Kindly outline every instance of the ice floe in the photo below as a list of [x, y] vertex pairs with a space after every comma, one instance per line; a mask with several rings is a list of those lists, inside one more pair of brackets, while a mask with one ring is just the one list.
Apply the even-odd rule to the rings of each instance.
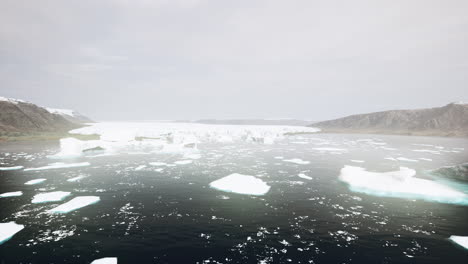
[[414, 162], [418, 162], [418, 160], [406, 158], [404, 157], [399, 157], [395, 159], [399, 161]]
[[78, 167], [89, 166], [90, 164], [89, 162], [71, 163], [65, 163], [59, 162], [57, 163], [53, 163], [46, 166], [34, 168], [28, 168], [23, 170], [26, 171], [32, 171], [45, 170], [52, 169], [71, 168]]
[[181, 160], [179, 161], [175, 161], [174, 164], [181, 165], [191, 164], [193, 161], [191, 160]]
[[264, 195], [272, 188], [260, 179], [253, 176], [248, 175], [244, 175], [236, 173], [234, 173], [227, 176], [217, 180], [210, 183], [210, 187], [221, 191], [252, 195]]
[[0, 167], [0, 171], [4, 171], [17, 170], [22, 169], [25, 167], [21, 166], [13, 166], [9, 167]]
[[459, 236], [451, 235], [449, 239], [454, 242], [463, 247], [466, 249], [468, 249], [468, 236]]
[[86, 177], [87, 176], [81, 175], [79, 175], [79, 176], [68, 179], [66, 180], [69, 182], [76, 182], [81, 180], [82, 179]]
[[103, 258], [97, 259], [91, 262], [91, 264], [115, 264], [119, 263], [116, 261], [119, 260], [115, 257], [107, 257]]
[[298, 177], [309, 180], [312, 180], [313, 178], [302, 173], [301, 173], [297, 175], [299, 176]]
[[10, 197], [14, 197], [23, 195], [22, 191], [18, 191], [14, 192], [9, 192], [0, 194], [0, 198]]
[[283, 161], [297, 164], [301, 165], [305, 165], [310, 163], [309, 161], [305, 161], [301, 159], [297, 158], [292, 158], [294, 159], [284, 159]]
[[13, 222], [1, 223], [0, 224], [0, 245], [4, 243], [13, 237], [13, 236], [24, 228], [24, 225], [16, 224], [16, 223], [12, 221]]
[[363, 163], [366, 161], [360, 160], [350, 160], [351, 162], [358, 163]]
[[56, 191], [52, 192], [36, 194], [33, 198], [32, 201], [32, 203], [43, 203], [57, 201], [61, 201], [71, 194], [70, 193], [70, 192], [59, 191]]
[[101, 199], [97, 196], [78, 196], [80, 197], [76, 197], [71, 200], [52, 209], [48, 210], [49, 213], [67, 213], [78, 209], [98, 202]]
[[316, 148], [312, 148], [315, 150], [325, 152], [346, 152], [349, 150], [341, 148], [324, 147], [318, 147]]
[[431, 180], [416, 178], [416, 171], [405, 167], [400, 167], [400, 170], [387, 172], [371, 172], [360, 167], [346, 166], [340, 171], [339, 179], [348, 184], [351, 190], [371, 195], [419, 199], [430, 201], [468, 205], [468, 195], [462, 192], [436, 182]]
[[38, 179], [36, 179], [28, 181], [23, 184], [27, 185], [34, 185], [39, 184], [47, 180], [48, 179], [42, 178]]

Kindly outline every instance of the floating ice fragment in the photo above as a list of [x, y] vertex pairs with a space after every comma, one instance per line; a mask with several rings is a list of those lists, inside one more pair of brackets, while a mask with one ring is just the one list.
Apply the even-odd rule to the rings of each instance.
[[261, 180], [253, 176], [238, 174], [239, 173], [234, 173], [227, 176], [217, 180], [210, 183], [210, 187], [221, 191], [239, 193], [239, 194], [262, 195], [266, 194], [270, 189], [271, 187]]
[[349, 150], [341, 148], [324, 147], [319, 147], [317, 148], [312, 148], [315, 150], [322, 151], [339, 152], [346, 152]]
[[303, 165], [305, 165], [310, 163], [309, 161], [305, 161], [301, 159], [297, 158], [293, 158], [295, 159], [286, 159], [282, 161], [298, 164]]
[[136, 166], [135, 171], [139, 171], [144, 169], [145, 167], [146, 169], [146, 165], [141, 165], [137, 167]]
[[67, 179], [68, 182], [75, 182], [79, 181], [84, 178], [86, 177], [83, 175], [81, 175], [73, 178]]
[[43, 203], [55, 201], [61, 201], [71, 194], [69, 193], [71, 192], [56, 191], [55, 192], [41, 193], [34, 196], [32, 200], [32, 203]]
[[174, 164], [181, 165], [191, 164], [193, 161], [191, 160], [182, 160], [174, 162]]
[[46, 166], [35, 168], [28, 168], [23, 170], [26, 171], [32, 171], [43, 170], [52, 169], [71, 168], [76, 167], [89, 166], [90, 164], [89, 162], [71, 163], [64, 163], [58, 162], [60, 163], [53, 163]]
[[41, 179], [36, 179], [28, 181], [23, 184], [27, 185], [35, 185], [43, 182], [47, 180], [44, 178], [39, 178]]
[[351, 162], [358, 163], [363, 163], [366, 161], [360, 160], [350, 160]]
[[397, 157], [399, 158], [395, 158], [400, 161], [413, 162], [418, 162], [418, 160], [401, 157]]
[[23, 166], [13, 166], [11, 167], [0, 167], [0, 171], [4, 171], [17, 170], [24, 168]]
[[80, 197], [76, 197], [69, 201], [52, 209], [48, 210], [49, 213], [67, 213], [78, 209], [98, 202], [101, 199], [97, 196], [78, 196]]
[[465, 248], [466, 249], [468, 249], [468, 236], [459, 236], [451, 235], [449, 239], [461, 246]]
[[9, 192], [1, 194], [0, 193], [0, 198], [8, 197], [12, 197], [21, 196], [23, 193], [21, 191], [18, 191], [14, 192]]
[[302, 173], [301, 173], [297, 175], [299, 176], [298, 177], [309, 180], [312, 180], [313, 178]]
[[16, 223], [12, 221], [13, 222], [4, 223], [0, 223], [0, 245], [4, 243], [13, 237], [17, 232], [21, 231], [24, 227], [24, 225], [16, 224]]
[[444, 185], [430, 180], [415, 178], [416, 171], [405, 167], [400, 167], [400, 170], [380, 173], [381, 172], [370, 172], [360, 167], [346, 166], [341, 169], [339, 179], [344, 182], [348, 183], [351, 190], [372, 195], [416, 199], [420, 199], [445, 203], [450, 203], [468, 205], [468, 195]]
[[168, 164], [164, 162], [163, 162], [150, 162], [149, 164], [153, 166], [164, 166]]
[[117, 258], [115, 257], [107, 257], [103, 258], [97, 259], [91, 262], [91, 264], [117, 264], [118, 262], [117, 263]]

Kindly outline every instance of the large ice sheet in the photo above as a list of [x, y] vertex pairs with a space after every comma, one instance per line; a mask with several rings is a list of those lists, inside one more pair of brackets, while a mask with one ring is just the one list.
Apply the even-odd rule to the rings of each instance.
[[53, 191], [55, 192], [42, 193], [35, 195], [32, 200], [32, 203], [43, 203], [57, 201], [61, 201], [71, 194], [69, 193], [71, 192], [57, 191]]
[[228, 192], [232, 192], [241, 194], [258, 195], [264, 195], [269, 191], [271, 187], [261, 180], [253, 176], [248, 175], [244, 175], [236, 173], [234, 173], [227, 176], [217, 180], [210, 183], [210, 187], [223, 191]]
[[115, 257], [107, 257], [103, 258], [97, 259], [91, 262], [91, 264], [117, 264], [118, 262], [117, 263], [117, 258]]
[[13, 222], [1, 223], [0, 224], [0, 245], [4, 243], [13, 237], [13, 236], [24, 228], [24, 225], [16, 224], [16, 223], [12, 221]]
[[57, 163], [53, 163], [46, 166], [35, 168], [28, 168], [23, 170], [26, 171], [32, 171], [45, 170], [52, 169], [71, 168], [78, 167], [89, 166], [90, 164], [89, 162], [71, 163], [63, 163], [59, 162]]
[[24, 168], [23, 166], [13, 166], [9, 167], [0, 167], [0, 171], [5, 171], [14, 170], [18, 170]]
[[21, 191], [18, 191], [14, 192], [9, 192], [0, 194], [0, 198], [11, 197], [21, 196], [23, 193]]
[[351, 190], [371, 195], [419, 199], [430, 201], [468, 205], [468, 195], [462, 192], [436, 182], [431, 180], [416, 178], [416, 171], [410, 168], [402, 167], [398, 171], [382, 172], [371, 172], [360, 167], [346, 166], [341, 169], [339, 180], [348, 183]]
[[41, 179], [36, 179], [28, 181], [23, 184], [28, 185], [34, 185], [39, 184], [47, 180], [44, 178], [39, 178]]
[[49, 213], [67, 213], [78, 209], [98, 202], [101, 199], [97, 196], [78, 196], [80, 197], [76, 197], [69, 201], [52, 209], [48, 210]]
[[451, 235], [449, 239], [461, 246], [465, 248], [466, 249], [468, 249], [468, 236], [459, 236]]
[[100, 140], [85, 141], [69, 138], [61, 140], [61, 151], [55, 155], [51, 156], [53, 158], [62, 158], [80, 156], [86, 148], [100, 147], [104, 149], [106, 154], [133, 153], [184, 153], [192, 151], [197, 148], [197, 144], [211, 142], [222, 142], [220, 143], [240, 141], [257, 143], [262, 144], [272, 144], [286, 135], [284, 134], [303, 133], [312, 133], [320, 130], [316, 128], [293, 126], [262, 126], [240, 125], [216, 125], [185, 123], [157, 122], [134, 122], [130, 123], [118, 122], [108, 122], [104, 123], [95, 123], [89, 126], [77, 129], [70, 132], [71, 133], [87, 135], [95, 134], [100, 135]]

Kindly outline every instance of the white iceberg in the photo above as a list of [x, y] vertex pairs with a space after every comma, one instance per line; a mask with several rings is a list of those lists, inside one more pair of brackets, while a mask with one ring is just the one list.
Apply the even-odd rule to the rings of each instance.
[[174, 164], [181, 165], [191, 164], [193, 161], [191, 160], [182, 160], [174, 162]]
[[41, 193], [34, 196], [32, 200], [32, 203], [44, 203], [48, 202], [61, 201], [71, 194], [70, 192], [56, 191], [55, 192]]
[[312, 180], [313, 178], [302, 173], [301, 173], [297, 175], [299, 176], [298, 177], [309, 180]]
[[12, 166], [10, 167], [0, 167], [0, 171], [4, 171], [17, 170], [24, 168], [23, 166]]
[[298, 164], [301, 165], [305, 165], [310, 163], [309, 161], [305, 161], [301, 159], [297, 158], [293, 158], [295, 159], [286, 159], [282, 161]]
[[43, 182], [47, 180], [44, 178], [39, 178], [41, 179], [36, 179], [28, 181], [23, 184], [27, 185], [35, 185]]
[[17, 191], [15, 192], [9, 192], [1, 194], [0, 193], [0, 198], [10, 197], [14, 197], [23, 195], [22, 191]]
[[87, 176], [81, 175], [79, 175], [79, 176], [68, 179], [66, 180], [69, 182], [76, 182], [81, 180], [82, 179], [86, 177]]
[[463, 247], [466, 249], [468, 249], [468, 236], [459, 236], [451, 235], [449, 239], [454, 242]]
[[78, 209], [98, 202], [101, 199], [97, 196], [78, 196], [80, 197], [76, 197], [69, 201], [63, 204], [49, 210], [47, 211], [50, 213], [67, 213]]
[[117, 263], [117, 258], [115, 257], [107, 257], [103, 258], [97, 259], [91, 262], [91, 264], [117, 264], [118, 262]]
[[248, 175], [244, 175], [236, 173], [234, 173], [227, 176], [217, 180], [210, 183], [210, 187], [221, 191], [252, 195], [264, 195], [269, 191], [271, 187], [261, 180], [253, 176]]
[[4, 223], [0, 223], [0, 245], [4, 243], [13, 237], [13, 236], [24, 228], [24, 225], [16, 224], [16, 223], [12, 221], [13, 222]]
[[468, 195], [462, 192], [451, 188], [431, 180], [415, 178], [416, 171], [405, 167], [400, 167], [400, 170], [387, 172], [370, 172], [360, 167], [346, 166], [340, 171], [339, 179], [348, 184], [351, 190], [372, 195], [416, 199], [420, 199], [445, 203], [450, 203], [468, 205]]
[[71, 163], [63, 163], [59, 162], [57, 163], [53, 163], [46, 166], [35, 168], [28, 168], [23, 170], [26, 171], [32, 171], [45, 170], [52, 169], [71, 168], [78, 167], [89, 166], [90, 164], [89, 162]]

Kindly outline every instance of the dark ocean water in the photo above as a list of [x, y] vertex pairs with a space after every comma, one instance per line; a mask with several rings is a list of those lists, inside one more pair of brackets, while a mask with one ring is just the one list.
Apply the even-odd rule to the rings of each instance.
[[[94, 157], [84, 157], [63, 162], [90, 162], [91, 166], [37, 171], [0, 171], [0, 192], [24, 191], [20, 197], [0, 198], [0, 223], [13, 221], [26, 227], [0, 246], [0, 263], [89, 263], [95, 259], [109, 256], [118, 257], [119, 263], [468, 263], [468, 251], [448, 241], [450, 235], [468, 235], [468, 206], [407, 199], [373, 196], [350, 191], [347, 185], [337, 179], [343, 165], [360, 166], [373, 171], [397, 170], [399, 166], [406, 166], [417, 170], [417, 176], [429, 178], [427, 171], [442, 166], [468, 162], [468, 140], [440, 138], [321, 134], [290, 137], [273, 145], [246, 143], [225, 144], [215, 143], [199, 144], [200, 157], [190, 164], [170, 166], [151, 166], [148, 162], [173, 162], [186, 159], [180, 154], [141, 154]], [[59, 147], [57, 142], [0, 143], [0, 166], [22, 165], [27, 168], [44, 166], [57, 161], [48, 159], [47, 155], [56, 153]], [[232, 173], [239, 173], [256, 176], [272, 187], [265, 196], [253, 196], [222, 192], [209, 187], [209, 183]], [[64, 201], [76, 196], [93, 195], [101, 197], [99, 202], [66, 214], [52, 215], [44, 212], [64, 202], [32, 204], [30, 199], [37, 193], [47, 191], [68, 191], [73, 194]], [[446, 152], [436, 154], [412, 150], [434, 148], [412, 144], [428, 144], [443, 147]], [[35, 178], [47, 178], [42, 184], [28, 186], [23, 183]], [[311, 163], [302, 165], [283, 161], [298, 157]], [[389, 160], [384, 157], [403, 157], [420, 161], [416, 162]], [[320, 151], [313, 148], [337, 147], [348, 151]], [[81, 175], [86, 177], [74, 183], [66, 180]], [[467, 184], [453, 183], [466, 193]], [[314, 179], [308, 180], [297, 177], [300, 172]], [[365, 163], [356, 163], [349, 160], [363, 160]], [[370, 143], [358, 139], [374, 139]], [[327, 147], [320, 144], [327, 141]]]

